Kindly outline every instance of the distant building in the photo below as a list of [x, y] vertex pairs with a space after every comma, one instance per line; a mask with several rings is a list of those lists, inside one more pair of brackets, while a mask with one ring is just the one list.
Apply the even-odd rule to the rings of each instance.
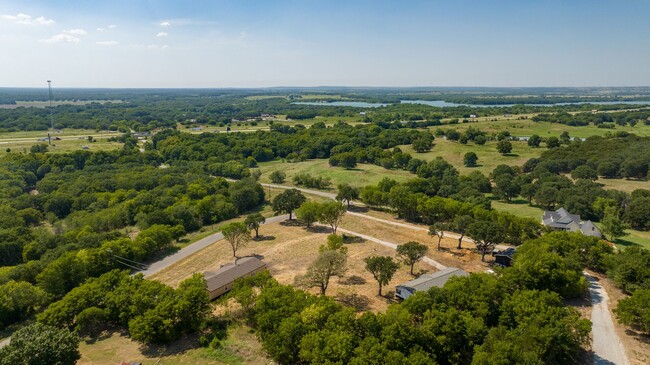
[[563, 208], [560, 208], [555, 211], [544, 211], [542, 218], [542, 224], [554, 230], [573, 232], [580, 232], [588, 236], [592, 236], [600, 238], [603, 236], [600, 231], [590, 220], [582, 221], [579, 215], [571, 214]]
[[472, 114], [471, 113], [470, 118], [477, 118], [477, 115], [476, 114]]
[[513, 256], [516, 252], [516, 248], [506, 248], [508, 249], [502, 251], [494, 252], [493, 255], [495, 258], [494, 264], [500, 266], [504, 267], [508, 267], [512, 265], [513, 260]]
[[421, 291], [426, 291], [435, 286], [438, 287], [443, 287], [449, 279], [455, 276], [469, 276], [469, 274], [458, 268], [453, 268], [449, 267], [432, 274], [425, 274], [415, 279], [400, 285], [396, 286], [396, 296], [401, 299], [405, 299], [411, 296], [416, 292]]
[[230, 291], [235, 280], [242, 277], [248, 276], [252, 276], [267, 269], [266, 268], [266, 264], [257, 258], [255, 257], [245, 257], [235, 261], [235, 263], [229, 263], [222, 266], [215, 272], [204, 272], [204, 276], [206, 280], [208, 292], [211, 300], [216, 298]]

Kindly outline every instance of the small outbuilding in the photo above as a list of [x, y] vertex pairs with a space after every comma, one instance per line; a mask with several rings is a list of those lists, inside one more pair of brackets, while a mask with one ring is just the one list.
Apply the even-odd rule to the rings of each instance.
[[468, 276], [470, 275], [461, 269], [449, 267], [432, 274], [425, 274], [415, 279], [400, 285], [396, 286], [396, 297], [400, 299], [406, 299], [418, 291], [427, 291], [434, 286], [442, 288], [451, 277], [458, 276]]
[[212, 300], [230, 291], [235, 280], [242, 277], [251, 276], [263, 271], [267, 268], [265, 263], [256, 257], [243, 257], [235, 261], [235, 263], [229, 263], [222, 266], [217, 270], [213, 272], [204, 272], [204, 276], [206, 280], [207, 288], [211, 300]]
[[513, 256], [516, 252], [516, 249], [511, 247], [512, 248], [506, 248], [508, 249], [502, 251], [494, 252], [493, 255], [495, 259], [494, 264], [495, 265], [503, 267], [508, 267], [512, 265], [513, 260]]

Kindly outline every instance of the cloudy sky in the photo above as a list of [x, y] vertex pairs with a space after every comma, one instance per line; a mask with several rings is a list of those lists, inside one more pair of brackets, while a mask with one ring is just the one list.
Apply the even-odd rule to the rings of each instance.
[[42, 87], [49, 78], [57, 87], [239, 87], [345, 85], [354, 86], [650, 86], [650, 0], [571, 0], [415, 1], [295, 0], [291, 1], [215, 0], [210, 1], [132, 0], [91, 1], [71, 0], [3, 0], [0, 4], [0, 87]]

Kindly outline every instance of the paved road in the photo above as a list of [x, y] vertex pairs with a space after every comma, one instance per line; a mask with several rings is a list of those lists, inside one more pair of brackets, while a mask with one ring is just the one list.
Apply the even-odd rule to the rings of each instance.
[[[218, 232], [197, 241], [185, 247], [174, 254], [166, 257], [163, 259], [150, 265], [147, 270], [140, 272], [146, 277], [152, 275], [177, 262], [209, 246], [219, 240], [223, 239], [222, 233]], [[287, 219], [288, 215], [269, 217], [264, 224], [268, 224], [282, 221]]]
[[594, 354], [594, 365], [609, 365], [613, 364], [620, 365], [630, 365], [625, 353], [624, 348], [616, 332], [611, 314], [608, 308], [609, 297], [604, 289], [598, 282], [596, 278], [585, 273], [585, 275], [590, 282], [589, 289], [592, 305], [592, 313], [591, 317], [592, 325], [592, 350]]

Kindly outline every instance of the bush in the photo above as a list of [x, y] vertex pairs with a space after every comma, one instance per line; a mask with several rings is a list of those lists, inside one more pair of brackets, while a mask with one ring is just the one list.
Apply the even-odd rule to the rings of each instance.
[[640, 289], [635, 291], [631, 297], [620, 300], [617, 307], [614, 311], [616, 313], [618, 320], [622, 323], [647, 334], [650, 334], [650, 289]]

